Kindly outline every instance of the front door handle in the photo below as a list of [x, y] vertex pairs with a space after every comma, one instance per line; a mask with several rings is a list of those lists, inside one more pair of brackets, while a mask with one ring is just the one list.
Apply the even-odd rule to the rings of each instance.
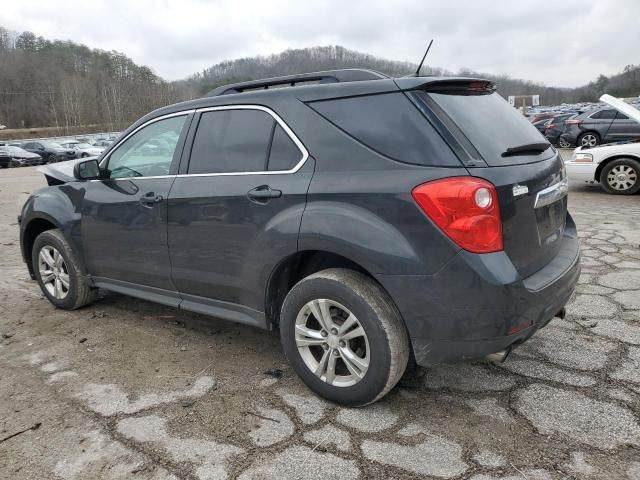
[[267, 185], [261, 185], [247, 192], [247, 195], [250, 200], [256, 203], [266, 203], [269, 199], [280, 198], [282, 195], [282, 191], [280, 190], [271, 189], [271, 187]]
[[152, 205], [156, 203], [160, 203], [163, 199], [162, 195], [157, 195], [153, 192], [149, 192], [140, 198], [140, 202], [144, 205], [148, 206]]

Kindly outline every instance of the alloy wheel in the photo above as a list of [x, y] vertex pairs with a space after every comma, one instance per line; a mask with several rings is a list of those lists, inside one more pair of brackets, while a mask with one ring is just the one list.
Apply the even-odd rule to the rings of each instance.
[[333, 386], [344, 387], [352, 386], [363, 379], [369, 367], [370, 359], [370, 351], [368, 339], [364, 329], [354, 314], [344, 306], [337, 302], [327, 299], [316, 299], [305, 304], [297, 315], [295, 327], [295, 342], [302, 359], [307, 367], [318, 377], [325, 382]]
[[62, 300], [68, 295], [70, 286], [68, 269], [63, 257], [57, 249], [50, 245], [45, 245], [40, 251], [38, 257], [38, 262], [39, 272], [42, 283], [49, 294], [58, 300]]
[[561, 138], [559, 141], [559, 146], [562, 148], [570, 148], [571, 146], [571, 144], [567, 141], [566, 140]]
[[630, 165], [621, 164], [613, 167], [607, 174], [607, 182], [612, 189], [619, 191], [624, 191], [628, 190], [634, 186], [638, 180], [638, 173]]
[[581, 146], [586, 147], [593, 147], [597, 146], [598, 141], [595, 135], [591, 134], [585, 134], [581, 139]]

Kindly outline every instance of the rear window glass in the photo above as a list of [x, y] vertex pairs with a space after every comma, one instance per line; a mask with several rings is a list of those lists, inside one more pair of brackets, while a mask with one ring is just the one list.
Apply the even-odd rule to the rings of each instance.
[[612, 119], [616, 118], [616, 110], [604, 110], [595, 113], [590, 116], [590, 118], [595, 119]]
[[206, 112], [202, 114], [193, 143], [188, 171], [189, 174], [254, 172], [264, 171], [265, 167], [274, 120], [269, 114], [258, 110], [242, 110], [225, 110]]
[[391, 93], [325, 101], [314, 102], [309, 105], [333, 124], [364, 145], [389, 158], [406, 163], [422, 165], [447, 166], [461, 166], [450, 148], [416, 107], [401, 93]]
[[300, 150], [289, 136], [280, 125], [276, 124], [271, 145], [268, 164], [268, 171], [284, 171], [292, 169], [302, 158], [302, 154]]
[[488, 95], [458, 95], [427, 93], [422, 93], [433, 99], [457, 125], [487, 162], [492, 165], [509, 163], [502, 160], [502, 155], [507, 149], [524, 145], [541, 143], [546, 141], [535, 127], [522, 114], [496, 93]]

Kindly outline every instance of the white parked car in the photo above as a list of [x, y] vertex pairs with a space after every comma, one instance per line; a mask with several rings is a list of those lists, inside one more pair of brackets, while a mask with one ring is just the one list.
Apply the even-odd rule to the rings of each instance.
[[[596, 147], [578, 147], [574, 152], [571, 160], [566, 163], [566, 169], [570, 181], [592, 183], [599, 183], [608, 193], [617, 194], [634, 194], [640, 191], [640, 141], [607, 144]], [[640, 111], [629, 104], [609, 95], [603, 95], [600, 100], [612, 106], [634, 120], [640, 122]]]
[[65, 148], [69, 148], [73, 149], [77, 151], [79, 157], [87, 157], [98, 156], [104, 151], [104, 147], [95, 146], [88, 143], [73, 141], [69, 142], [66, 142], [62, 144]]

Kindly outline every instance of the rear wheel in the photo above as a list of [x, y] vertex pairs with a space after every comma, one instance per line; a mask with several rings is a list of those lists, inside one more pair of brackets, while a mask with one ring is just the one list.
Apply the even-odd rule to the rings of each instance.
[[86, 278], [82, 273], [76, 258], [70, 246], [58, 228], [42, 232], [35, 240], [32, 252], [33, 269], [37, 280], [43, 293], [53, 305], [59, 308], [71, 310], [79, 308], [92, 302], [97, 298], [97, 289], [90, 287]]
[[600, 174], [600, 182], [603, 188], [610, 194], [628, 195], [637, 193], [640, 189], [640, 162], [634, 159], [628, 158], [624, 158], [614, 160], [607, 164], [602, 170]]
[[594, 147], [600, 144], [600, 138], [598, 134], [594, 132], [587, 132], [580, 135], [577, 142], [578, 146], [587, 147]]
[[572, 146], [566, 139], [562, 138], [561, 137], [558, 141], [558, 146], [561, 148], [571, 148]]
[[328, 269], [306, 277], [294, 286], [288, 294], [282, 307], [280, 329], [283, 348], [288, 359], [300, 377], [315, 393], [334, 402], [354, 406], [361, 406], [374, 402], [383, 396], [396, 385], [406, 368], [409, 356], [409, 339], [404, 325], [396, 308], [386, 292], [370, 278], [358, 272], [345, 269]]

